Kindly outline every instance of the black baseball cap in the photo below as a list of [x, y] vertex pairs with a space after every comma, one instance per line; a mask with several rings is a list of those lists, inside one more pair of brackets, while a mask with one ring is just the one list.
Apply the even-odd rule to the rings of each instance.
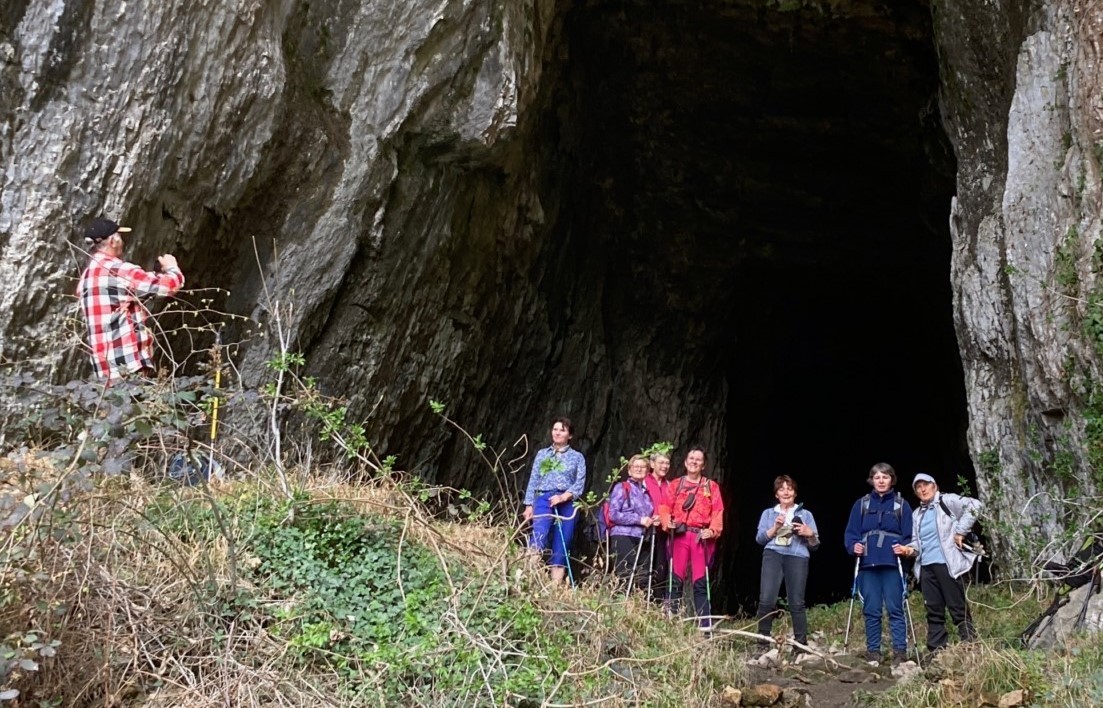
[[91, 223], [85, 230], [84, 237], [89, 243], [94, 245], [116, 233], [127, 233], [131, 231], [131, 228], [122, 226], [111, 220], [102, 217], [94, 220]]

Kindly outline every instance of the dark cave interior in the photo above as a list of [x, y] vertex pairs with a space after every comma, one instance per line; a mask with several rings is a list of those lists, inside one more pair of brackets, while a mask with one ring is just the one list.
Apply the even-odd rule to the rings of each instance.
[[[769, 3], [713, 0], [702, 3], [662, 3], [649, 0], [590, 1], [573, 5], [564, 20], [579, 153], [567, 240], [603, 268], [603, 326], [611, 342], [646, 341], [656, 369], [676, 368], [714, 384], [725, 437], [713, 465], [729, 505], [716, 582], [722, 608], [732, 612], [756, 598], [760, 549], [752, 540], [759, 513], [774, 502], [771, 485], [776, 474], [791, 474], [819, 525], [824, 547], [813, 558], [808, 593], [810, 604], [839, 599], [848, 593], [852, 566], [842, 547], [842, 531], [852, 502], [867, 491], [866, 473], [879, 460], [895, 465], [909, 500], [908, 480], [918, 471], [932, 473], [947, 492], [975, 479], [965, 440], [965, 392], [951, 311], [949, 209], [957, 166], [938, 117], [939, 74], [928, 3], [923, 0], [855, 1], [787, 11]], [[641, 436], [649, 425], [635, 421]]]

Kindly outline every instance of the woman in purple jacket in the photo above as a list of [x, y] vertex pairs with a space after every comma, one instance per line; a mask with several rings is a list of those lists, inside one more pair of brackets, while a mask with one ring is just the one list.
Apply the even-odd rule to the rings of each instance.
[[[628, 464], [628, 480], [616, 484], [610, 493], [609, 506], [610, 535], [612, 550], [616, 558], [615, 571], [617, 576], [627, 583], [637, 585], [646, 580], [647, 566], [640, 568], [636, 562], [646, 563], [648, 557], [642, 546], [645, 542], [645, 532], [654, 524], [656, 511], [645, 484], [645, 479], [650, 471], [650, 462], [646, 456], [634, 455]], [[633, 564], [637, 564], [633, 578]]]

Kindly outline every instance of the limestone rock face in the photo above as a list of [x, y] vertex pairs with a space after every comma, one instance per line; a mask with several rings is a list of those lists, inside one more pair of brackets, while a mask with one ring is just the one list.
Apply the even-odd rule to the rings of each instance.
[[933, 8], [943, 65], [942, 104], [958, 157], [958, 188], [950, 217], [954, 243], [952, 274], [956, 323], [968, 394], [970, 447], [978, 467], [978, 483], [1005, 553], [1027, 534], [1034, 539], [1060, 538], [1062, 523], [1052, 499], [1098, 491], [1099, 433], [1098, 427], [1099, 327], [1100, 164], [1103, 159], [1103, 68], [1099, 52], [1103, 8], [1092, 2], [987, 5], [943, 2]]
[[[354, 416], [368, 416], [373, 441], [381, 452], [419, 452], [399, 463], [433, 476], [442, 461], [456, 460], [447, 477], [454, 485], [485, 486], [485, 470], [463, 464], [468, 453], [428, 410], [429, 398], [441, 398], [460, 421], [488, 421], [487, 438], [512, 443], [522, 431], [538, 438], [518, 445], [519, 453], [542, 443], [550, 416], [564, 412], [594, 423], [578, 444], [588, 450], [602, 433], [613, 385], [602, 313], [603, 263], [577, 254], [587, 241], [560, 221], [561, 202], [570, 195], [574, 136], [561, 128], [574, 109], [573, 88], [561, 77], [570, 50], [559, 34], [566, 7], [554, 2], [454, 1], [439, 3], [309, 3], [165, 4], [138, 13], [95, 2], [13, 7], [2, 19], [5, 93], [0, 98], [3, 174], [0, 273], [10, 285], [0, 297], [0, 346], [8, 360], [31, 360], [60, 378], [85, 371], [78, 327], [60, 328], [74, 308], [69, 294], [85, 256], [76, 237], [87, 215], [105, 213], [133, 227], [129, 256], [148, 266], [161, 251], [176, 253], [192, 286], [225, 288], [215, 306], [262, 322], [270, 334], [237, 352], [234, 360], [246, 384], [262, 382], [280, 337], [305, 355], [327, 393], [345, 397]], [[700, 355], [673, 372], [650, 376], [648, 387], [667, 404], [663, 416], [650, 422], [668, 437], [709, 439], [721, 453], [724, 382], [692, 374]], [[627, 352], [621, 359], [630, 367], [638, 352]]]
[[[631, 0], [577, 2], [477, 0], [160, 2], [146, 6], [101, 2], [15, 0], [0, 9], [0, 352], [59, 378], [87, 374], [70, 293], [85, 257], [76, 237], [86, 216], [103, 213], [135, 227], [129, 254], [141, 264], [168, 250], [179, 256], [191, 287], [224, 288], [213, 307], [251, 318], [266, 328], [233, 355], [245, 383], [263, 382], [280, 331], [329, 394], [345, 397], [382, 454], [398, 453], [400, 465], [458, 486], [493, 487], [461, 437], [446, 430], [427, 407], [431, 397], [498, 445], [542, 444], [550, 416], [565, 412], [585, 423], [577, 441], [599, 468], [655, 439], [706, 444], [725, 479], [752, 467], [768, 481], [793, 461], [789, 449], [741, 462], [748, 420], [786, 430], [826, 461], [845, 452], [807, 434], [826, 425], [848, 445], [858, 438], [846, 422], [879, 407], [886, 390], [851, 396], [849, 379], [865, 372], [907, 380], [844, 322], [910, 314], [864, 307], [862, 298], [915, 289], [911, 266], [938, 280], [907, 303], [951, 295], [956, 345], [950, 370], [963, 381], [968, 443], [950, 421], [941, 444], [971, 455], [998, 542], [1021, 548], [1027, 532], [1055, 538], [1063, 528], [1048, 496], [1095, 491], [1103, 395], [1098, 392], [1103, 296], [1098, 285], [1103, 139], [1103, 7], [1089, 0], [806, 0], [771, 4], [734, 0], [687, 6]], [[815, 423], [803, 422], [778, 392], [804, 350]], [[927, 388], [954, 390], [913, 415], [918, 422], [950, 418], [957, 380]], [[807, 318], [775, 332], [783, 358], [762, 347], [763, 333], [787, 306]], [[831, 335], [846, 341], [843, 374], [808, 343]], [[791, 302], [756, 295], [760, 283], [810, 288]], [[873, 445], [844, 466], [859, 479], [881, 451]], [[812, 268], [839, 276], [803, 287]], [[820, 302], [842, 287], [855, 300]], [[247, 327], [231, 323], [228, 336], [245, 339]]]
[[[4, 91], [0, 93], [0, 160], [3, 164], [0, 209], [0, 275], [9, 285], [0, 297], [0, 349], [8, 360], [34, 360], [60, 377], [86, 373], [83, 353], [60, 324], [74, 309], [70, 295], [85, 258], [77, 236], [88, 215], [104, 213], [134, 228], [128, 255], [149, 268], [156, 253], [175, 252], [192, 286], [230, 290], [216, 305], [276, 327], [269, 313], [289, 308], [278, 324], [294, 351], [307, 351], [316, 370], [333, 381], [330, 392], [351, 397], [353, 410], [362, 415], [383, 399], [376, 428], [385, 431], [397, 419], [428, 420], [427, 397], [459, 395], [472, 372], [485, 382], [516, 353], [471, 351], [493, 326], [533, 329], [509, 345], [518, 349], [545, 345], [551, 337], [546, 313], [518, 274], [539, 257], [546, 214], [536, 182], [544, 173], [524, 153], [539, 138], [540, 79], [555, 13], [547, 2], [340, 3], [246, 2], [235, 3], [164, 3], [139, 10], [106, 3], [17, 3], [0, 16], [0, 51]], [[276, 343], [255, 339], [237, 359], [245, 382], [258, 383]]]

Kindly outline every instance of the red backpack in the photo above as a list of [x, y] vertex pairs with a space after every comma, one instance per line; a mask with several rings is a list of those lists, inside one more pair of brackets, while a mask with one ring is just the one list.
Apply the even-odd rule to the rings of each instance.
[[[600, 506], [597, 518], [598, 531], [599, 539], [608, 539], [609, 529], [614, 525], [611, 520], [609, 502], [612, 492], [611, 488], [609, 496], [604, 500]], [[630, 484], [628, 479], [622, 482], [626, 496], [630, 494]]]

